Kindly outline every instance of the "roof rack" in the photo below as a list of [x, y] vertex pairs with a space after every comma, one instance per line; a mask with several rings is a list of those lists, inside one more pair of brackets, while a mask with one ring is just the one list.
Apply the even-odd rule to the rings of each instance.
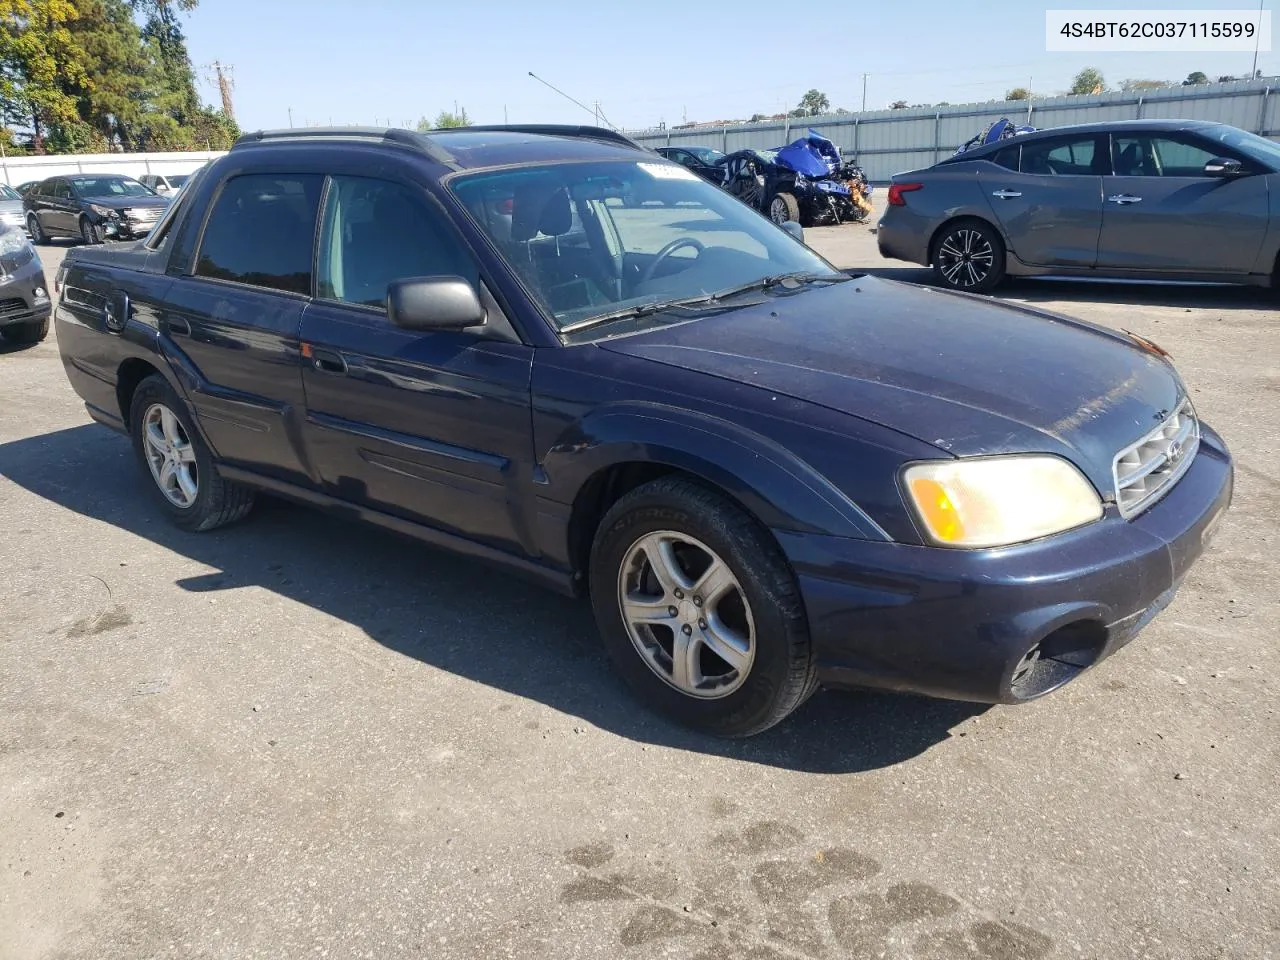
[[446, 130], [434, 130], [429, 132], [465, 133], [470, 131], [483, 132], [507, 132], [562, 137], [589, 139], [616, 143], [642, 151], [647, 149], [620, 132], [600, 127], [587, 125], [533, 124], [499, 124], [497, 125], [477, 125]]
[[456, 163], [455, 158], [429, 138], [409, 130], [393, 128], [351, 126], [347, 127], [309, 127], [268, 130], [261, 130], [243, 135], [234, 142], [233, 148], [260, 142], [314, 139], [357, 139], [380, 140], [410, 147], [424, 153], [441, 163], [452, 166]]

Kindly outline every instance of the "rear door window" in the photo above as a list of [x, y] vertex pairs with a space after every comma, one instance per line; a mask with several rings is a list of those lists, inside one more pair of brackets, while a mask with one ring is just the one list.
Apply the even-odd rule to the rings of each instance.
[[1022, 144], [1016, 144], [1002, 149], [991, 155], [988, 159], [992, 162], [1011, 171], [1018, 171], [1019, 167], [1021, 148]]
[[1097, 148], [1097, 138], [1092, 135], [1056, 138], [1033, 141], [1022, 145], [1020, 169], [1023, 174], [1050, 175], [1099, 176], [1104, 173], [1103, 164], [1104, 158]]
[[323, 177], [317, 174], [293, 175], [253, 174], [232, 178], [223, 187], [206, 222], [194, 273], [199, 276], [306, 295], [311, 293], [313, 245]]

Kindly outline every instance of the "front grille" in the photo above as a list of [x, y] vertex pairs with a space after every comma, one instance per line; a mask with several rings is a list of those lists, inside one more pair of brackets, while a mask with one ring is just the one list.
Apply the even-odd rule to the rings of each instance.
[[1173, 413], [1154, 430], [1116, 456], [1113, 468], [1117, 504], [1123, 517], [1131, 517], [1144, 510], [1165, 494], [1189, 467], [1198, 449], [1200, 438], [1199, 423], [1189, 398], [1185, 398]]
[[136, 208], [128, 211], [125, 215], [126, 219], [135, 223], [153, 223], [160, 217], [160, 210], [155, 208]]
[[29, 312], [29, 308], [24, 300], [20, 298], [12, 298], [8, 299], [0, 300], [0, 319], [4, 319]]

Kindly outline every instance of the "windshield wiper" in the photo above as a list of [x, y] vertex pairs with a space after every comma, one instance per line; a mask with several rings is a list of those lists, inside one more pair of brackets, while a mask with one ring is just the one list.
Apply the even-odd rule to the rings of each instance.
[[794, 272], [765, 277], [709, 294], [644, 303], [571, 323], [560, 328], [560, 334], [571, 333], [617, 320], [640, 318], [673, 309], [720, 306], [720, 301], [754, 290], [764, 290], [790, 283], [798, 285], [817, 282], [842, 282], [853, 278], [843, 274], [817, 274], [809, 272]]
[[711, 294], [712, 298], [718, 300], [756, 289], [765, 290], [791, 283], [798, 286], [810, 283], [823, 282], [838, 283], [853, 279], [845, 274], [820, 274], [809, 272], [794, 272], [768, 276]]
[[617, 320], [641, 318], [674, 309], [694, 308], [702, 306], [716, 306], [721, 294], [711, 294], [647, 302], [588, 318], [562, 326], [558, 331], [562, 334], [571, 333]]

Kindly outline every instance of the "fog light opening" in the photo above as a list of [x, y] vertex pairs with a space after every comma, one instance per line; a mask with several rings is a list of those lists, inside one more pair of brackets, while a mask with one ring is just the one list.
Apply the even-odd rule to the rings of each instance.
[[1013, 670], [1010, 685], [1010, 694], [1018, 700], [1032, 699], [1044, 695], [1065, 685], [1098, 660], [1106, 642], [1106, 628], [1096, 621], [1078, 621], [1054, 631], [1025, 652]]

